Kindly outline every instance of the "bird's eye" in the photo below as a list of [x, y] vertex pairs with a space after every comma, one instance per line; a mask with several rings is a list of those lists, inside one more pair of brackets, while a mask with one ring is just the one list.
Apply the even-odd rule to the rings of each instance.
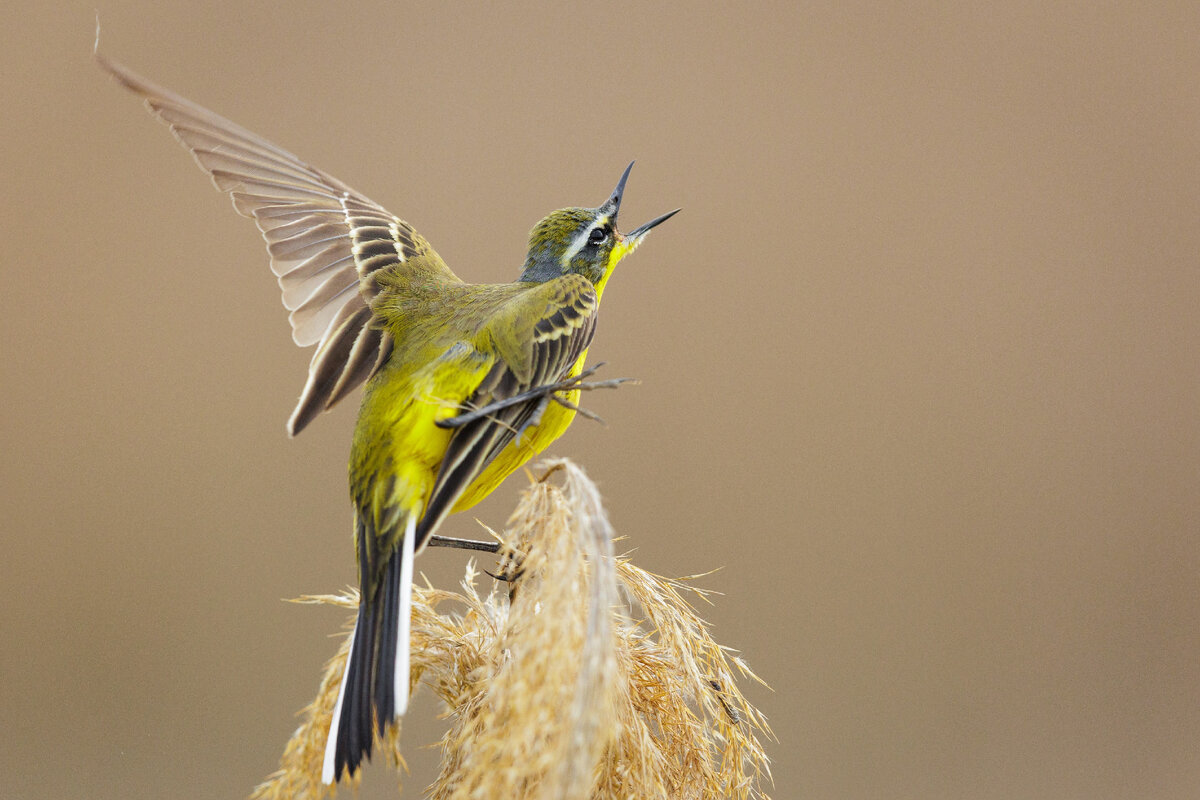
[[602, 228], [595, 228], [589, 233], [588, 240], [590, 245], [598, 245], [604, 242], [608, 237], [607, 231]]

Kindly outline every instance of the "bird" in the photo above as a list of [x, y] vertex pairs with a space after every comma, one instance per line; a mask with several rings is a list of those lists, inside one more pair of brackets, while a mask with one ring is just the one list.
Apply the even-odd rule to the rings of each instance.
[[564, 432], [577, 414], [580, 394], [594, 368], [584, 369], [601, 298], [615, 266], [679, 208], [623, 234], [616, 226], [631, 162], [612, 192], [598, 207], [569, 207], [552, 212], [533, 227], [521, 271], [511, 284], [463, 283], [416, 229], [351, 187], [282, 148], [199, 105], [149, 81], [100, 53], [97, 41], [95, 60], [121, 85], [140, 96], [151, 113], [165, 123], [241, 215], [252, 218], [263, 235], [297, 346], [316, 346], [298, 402], [286, 425], [292, 437], [360, 386], [364, 388], [348, 461], [360, 601], [322, 763], [322, 782], [328, 785], [356, 772], [371, 755], [374, 736], [407, 710], [410, 689], [409, 636], [414, 556], [430, 543], [447, 515], [470, 508]]

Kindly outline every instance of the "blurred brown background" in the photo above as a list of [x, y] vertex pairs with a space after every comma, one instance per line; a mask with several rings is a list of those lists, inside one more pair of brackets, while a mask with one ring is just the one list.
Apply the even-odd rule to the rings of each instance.
[[[613, 278], [593, 355], [644, 384], [586, 398], [610, 427], [580, 421], [552, 452], [573, 457], [602, 485], [614, 521], [641, 565], [674, 576], [725, 567], [703, 583], [726, 594], [709, 613], [719, 639], [739, 650], [774, 688], [749, 690], [775, 724], [776, 798], [1185, 798], [1200, 792], [1200, 321], [1200, 10], [1196, 5], [1003, 3], [948, 11], [943, 3], [722, 6], [623, 4], [464, 6], [249, 2], [222, 10], [114, 0], [100, 5], [107, 54], [297, 152], [413, 222], [467, 280], [515, 278], [530, 225], [553, 207], [602, 202], [627, 160], [637, 158], [624, 213], [627, 225], [684, 206]], [[270, 770], [310, 696], [343, 614], [280, 601], [355, 580], [344, 468], [356, 400], [289, 442], [284, 431], [309, 355], [294, 347], [259, 237], [136, 102], [90, 63], [95, 3], [28, 4], [3, 21], [3, 344], [0, 773], [4, 798], [242, 797]], [[424, 692], [406, 728], [417, 791], [433, 776], [439, 710]], [[432, 550], [417, 567], [447, 586], [462, 573], [462, 554]], [[502, 525], [523, 481], [514, 477], [477, 514]], [[378, 764], [367, 776], [363, 798], [394, 797], [394, 775]], [[475, 522], [461, 515], [444, 532], [471, 536]]]

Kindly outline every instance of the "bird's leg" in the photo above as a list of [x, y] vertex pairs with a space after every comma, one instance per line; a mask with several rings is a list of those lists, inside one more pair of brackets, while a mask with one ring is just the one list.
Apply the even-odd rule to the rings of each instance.
[[433, 547], [449, 547], [468, 550], [485, 552], [496, 554], [500, 552], [501, 546], [500, 542], [491, 542], [476, 540], [433, 535], [429, 537], [428, 546]]
[[[560, 381], [536, 387], [508, 398], [500, 400], [453, 417], [437, 421], [435, 425], [445, 428], [456, 428], [489, 416], [506, 408], [536, 399], [548, 398], [576, 411], [582, 411], [579, 407], [558, 396], [558, 392], [564, 392], [605, 388], [615, 388], [624, 383], [637, 381], [631, 378], [621, 378], [592, 382], [583, 380], [593, 374], [607, 362], [600, 362], [594, 366], [584, 370], [577, 376]], [[595, 415], [584, 411], [584, 415], [594, 419]]]
[[539, 424], [545, 411], [549, 404], [551, 395], [546, 395], [539, 400], [533, 412], [517, 432], [515, 437], [519, 440], [526, 430]]
[[606, 427], [607, 423], [598, 414], [571, 402], [555, 394], [550, 397], [561, 405], [581, 415]]

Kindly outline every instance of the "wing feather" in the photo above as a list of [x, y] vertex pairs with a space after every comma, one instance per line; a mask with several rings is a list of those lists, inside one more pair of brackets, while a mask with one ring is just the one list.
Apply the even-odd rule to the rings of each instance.
[[[566, 378], [588, 346], [594, 334], [598, 299], [590, 282], [578, 275], [568, 275], [544, 284], [514, 311], [517, 339], [526, 342], [529, 352], [528, 373], [504, 357], [499, 358], [464, 405], [464, 409], [478, 408]], [[535, 399], [508, 407], [458, 428], [452, 437], [425, 511], [417, 529], [417, 549], [435, 531], [461, 494], [524, 428], [538, 408], [539, 400]]]
[[391, 335], [377, 327], [368, 325], [362, 328], [349, 355], [336, 383], [330, 391], [326, 406], [331, 406], [339, 401], [381, 367], [391, 350]]
[[318, 345], [310, 363], [308, 380], [287, 428], [295, 436], [320, 412], [328, 409], [371, 376], [385, 360], [391, 344], [373, 325], [370, 304], [378, 290], [373, 273], [393, 269], [418, 270], [437, 280], [460, 283], [426, 240], [408, 224], [344, 183], [267, 140], [197, 104], [152, 83], [98, 53], [96, 61], [120, 83], [143, 98], [150, 112], [166, 124], [220, 190], [229, 193], [237, 212], [254, 219], [264, 238], [297, 345]]
[[370, 330], [370, 311], [366, 308], [352, 309], [348, 306], [343, 306], [331, 322], [310, 363], [309, 375], [297, 407], [289, 421], [289, 430], [302, 430], [323, 409], [323, 404], [314, 402], [312, 398], [329, 398], [338, 384], [356, 344], [361, 335]]

